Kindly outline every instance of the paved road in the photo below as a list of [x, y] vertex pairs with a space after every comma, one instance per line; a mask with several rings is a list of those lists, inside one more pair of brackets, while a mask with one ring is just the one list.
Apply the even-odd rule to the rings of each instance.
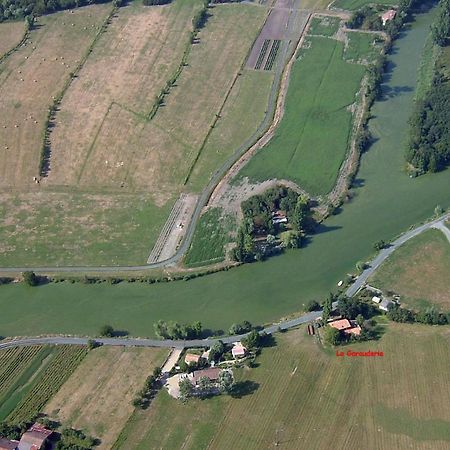
[[[404, 243], [426, 230], [433, 228], [437, 228], [444, 232], [450, 241], [450, 231], [443, 223], [450, 218], [450, 212], [439, 218], [411, 230], [403, 234], [391, 244], [388, 248], [381, 250], [378, 254], [372, 261], [369, 268], [365, 270], [358, 278], [355, 283], [344, 292], [349, 297], [355, 295], [367, 280], [384, 261], [398, 248]], [[97, 338], [96, 341], [106, 345], [132, 347], [169, 347], [180, 349], [190, 346], [210, 346], [215, 343], [218, 339], [191, 340], [187, 341], [179, 340], [165, 340], [130, 338]], [[14, 347], [50, 344], [86, 345], [89, 339], [77, 337], [35, 337], [37, 338], [17, 339], [0, 343], [0, 350]], [[285, 321], [266, 327], [261, 331], [270, 334], [282, 330], [286, 330], [312, 321], [320, 317], [322, 313], [321, 311], [311, 312], [290, 320]], [[220, 339], [225, 343], [232, 343], [241, 339], [246, 336], [244, 335], [228, 336]], [[337, 307], [335, 302], [332, 307]]]

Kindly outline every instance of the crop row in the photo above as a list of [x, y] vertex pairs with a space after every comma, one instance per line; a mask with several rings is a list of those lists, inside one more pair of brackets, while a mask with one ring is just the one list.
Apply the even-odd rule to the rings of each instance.
[[1, 351], [0, 368], [0, 398], [9, 388], [20, 375], [30, 364], [42, 348], [36, 346], [31, 347], [27, 347], [15, 349], [11, 349], [11, 352], [6, 351], [4, 355]]
[[272, 42], [268, 39], [265, 39], [257, 60], [255, 67], [256, 71], [260, 69], [263, 62], [269, 46], [269, 43]]
[[50, 399], [56, 393], [85, 357], [87, 353], [87, 347], [63, 346], [57, 349], [58, 351], [53, 360], [39, 379], [8, 417], [8, 420], [18, 423], [30, 419], [40, 412], [45, 405]]
[[274, 40], [268, 57], [264, 67], [264, 70], [272, 70], [276, 57], [278, 53], [281, 42], [280, 40]]

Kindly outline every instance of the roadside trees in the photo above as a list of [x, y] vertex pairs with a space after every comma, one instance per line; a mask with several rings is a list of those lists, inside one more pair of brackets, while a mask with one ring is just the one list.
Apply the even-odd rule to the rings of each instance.
[[34, 272], [30, 271], [27, 271], [22, 273], [24, 283], [30, 286], [37, 286], [39, 282], [39, 279]]

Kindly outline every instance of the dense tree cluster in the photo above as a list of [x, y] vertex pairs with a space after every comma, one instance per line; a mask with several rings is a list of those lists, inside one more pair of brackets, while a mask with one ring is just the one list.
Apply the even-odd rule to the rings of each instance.
[[435, 172], [444, 169], [450, 162], [450, 86], [446, 79], [441, 74], [437, 74], [425, 99], [417, 102], [415, 109], [410, 120], [410, 138], [406, 156], [407, 161], [421, 173], [426, 172]]
[[432, 26], [432, 33], [433, 41], [438, 45], [442, 47], [446, 45], [448, 38], [450, 34], [450, 0], [440, 0], [439, 5], [439, 9], [437, 17], [435, 21]]
[[230, 335], [239, 335], [247, 333], [253, 329], [251, 328], [253, 328], [251, 323], [247, 321], [243, 321], [242, 323], [239, 323], [231, 325], [229, 332]]
[[99, 441], [89, 436], [82, 432], [82, 431], [70, 428], [67, 428], [62, 431], [60, 435], [60, 439], [55, 446], [55, 450], [89, 450], [98, 445]]
[[444, 325], [449, 323], [449, 318], [444, 314], [438, 311], [435, 307], [431, 307], [419, 312], [412, 311], [406, 308], [402, 308], [397, 304], [391, 304], [388, 308], [387, 317], [392, 320], [396, 322], [407, 323], [414, 323], [414, 322], [433, 325]]
[[22, 19], [27, 16], [38, 16], [54, 12], [61, 10], [83, 6], [96, 3], [105, 3], [109, 0], [0, 0], [0, 22], [8, 20], [15, 20]]
[[155, 332], [158, 337], [165, 339], [194, 339], [202, 337], [202, 326], [201, 322], [196, 322], [192, 324], [180, 324], [177, 322], [169, 321], [171, 322], [166, 322], [160, 319], [154, 326]]
[[[262, 194], [253, 196], [242, 203], [241, 207], [243, 212], [244, 218], [236, 239], [237, 244], [232, 256], [236, 261], [245, 262], [260, 260], [277, 252], [282, 248], [299, 248], [302, 243], [302, 236], [306, 233], [312, 231], [315, 224], [312, 217], [310, 200], [306, 196], [298, 194], [290, 189], [283, 187], [275, 187], [269, 189]], [[274, 223], [273, 216], [276, 211], [283, 211], [286, 215], [289, 225]], [[263, 246], [255, 246], [255, 239], [259, 236], [267, 236]], [[281, 236], [281, 242], [277, 246], [275, 235], [281, 232], [285, 232]]]
[[376, 7], [368, 6], [364, 6], [364, 7], [354, 12], [349, 20], [346, 24], [347, 27], [351, 29], [381, 30], [383, 27], [382, 22], [380, 16], [380, 10]]

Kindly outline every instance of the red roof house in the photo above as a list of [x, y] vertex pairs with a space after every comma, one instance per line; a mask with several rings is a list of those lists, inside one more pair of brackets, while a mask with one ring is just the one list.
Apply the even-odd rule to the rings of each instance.
[[18, 450], [40, 450], [44, 445], [47, 439], [52, 433], [52, 431], [47, 429], [39, 424], [34, 424], [28, 431], [23, 434], [21, 438], [18, 446]]
[[196, 354], [190, 353], [186, 353], [185, 356], [184, 360], [186, 364], [190, 364], [192, 363], [197, 364], [199, 361], [201, 357], [201, 356]]
[[396, 14], [396, 10], [393, 10], [391, 9], [382, 14], [382, 16], [381, 17], [383, 26], [385, 26], [387, 22], [392, 20], [395, 18]]
[[339, 319], [341, 320], [336, 320], [332, 322], [331, 321], [328, 325], [339, 330], [344, 330], [352, 327], [348, 319]]
[[6, 439], [0, 437], [0, 450], [16, 450], [19, 442]]
[[205, 377], [209, 378], [212, 381], [216, 381], [219, 379], [219, 375], [221, 371], [219, 368], [209, 368], [201, 370], [195, 371], [194, 371], [192, 375], [191, 380], [192, 383], [195, 387], [197, 385], [200, 378]]
[[234, 358], [240, 358], [245, 356], [247, 351], [246, 347], [245, 347], [240, 343], [242, 342], [236, 342], [233, 347], [232, 350], [232, 354]]

